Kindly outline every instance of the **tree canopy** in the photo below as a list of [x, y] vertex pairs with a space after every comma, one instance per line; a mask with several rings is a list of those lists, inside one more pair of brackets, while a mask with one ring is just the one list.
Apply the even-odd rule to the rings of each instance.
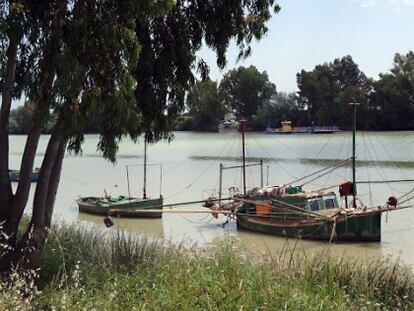
[[[177, 0], [142, 1], [92, 0], [57, 0], [53, 1], [3, 1], [0, 6], [0, 78], [2, 99], [0, 117], [0, 218], [5, 234], [0, 236], [0, 244], [7, 246], [0, 256], [0, 271], [9, 268], [11, 263], [23, 262], [29, 264], [39, 257], [43, 248], [52, 217], [55, 197], [58, 187], [62, 163], [66, 149], [80, 152], [85, 132], [92, 121], [99, 129], [100, 139], [97, 147], [105, 158], [115, 161], [119, 142], [125, 134], [136, 140], [143, 133], [149, 143], [165, 138], [169, 139], [174, 118], [183, 109], [185, 92], [194, 81], [194, 70], [198, 69], [203, 78], [207, 77], [208, 67], [204, 61], [195, 57], [195, 52], [201, 48], [203, 42], [217, 53], [217, 65], [222, 68], [226, 62], [225, 54], [230, 41], [234, 39], [240, 51], [239, 57], [244, 57], [250, 53], [250, 44], [253, 39], [260, 39], [267, 31], [266, 23], [271, 17], [272, 10], [278, 11], [279, 7], [274, 0], [220, 1]], [[32, 122], [27, 138], [20, 169], [20, 177], [16, 192], [12, 190], [9, 175], [9, 133], [11, 101], [23, 95], [33, 103]], [[30, 178], [40, 136], [45, 124], [52, 119], [51, 136], [44, 156], [33, 202], [33, 212], [29, 226], [21, 239], [17, 240], [17, 230], [28, 200], [30, 189]]]
[[369, 87], [368, 79], [353, 60], [351, 56], [346, 56], [331, 62], [318, 65], [311, 71], [307, 71], [303, 70], [297, 74], [297, 79], [300, 99], [302, 103], [306, 108], [308, 112], [308, 119], [322, 125], [330, 125], [334, 123], [344, 129], [349, 127], [350, 123], [348, 119], [352, 108], [348, 105], [355, 100], [362, 102], [366, 102], [367, 94]]
[[207, 79], [203, 81], [199, 81], [189, 90], [186, 101], [186, 106], [188, 110], [188, 115], [190, 118], [184, 125], [188, 130], [211, 131], [217, 131], [219, 121], [224, 118], [225, 108], [218, 95], [218, 91], [217, 82]]
[[226, 73], [219, 85], [219, 93], [224, 105], [238, 117], [243, 117], [250, 120], [262, 104], [270, 99], [276, 92], [276, 87], [273, 83], [269, 81], [268, 75], [265, 71], [261, 73], [253, 65], [247, 68], [242, 66]]
[[394, 63], [390, 73], [382, 74], [379, 80], [373, 83], [374, 91], [369, 98], [369, 102], [372, 113], [369, 119], [368, 124], [373, 128], [396, 130], [414, 129], [414, 53], [411, 51], [405, 55], [396, 54], [394, 58]]

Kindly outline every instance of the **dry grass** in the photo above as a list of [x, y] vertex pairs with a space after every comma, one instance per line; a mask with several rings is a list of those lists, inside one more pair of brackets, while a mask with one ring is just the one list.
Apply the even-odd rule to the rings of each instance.
[[37, 283], [41, 293], [34, 284], [35, 274], [30, 277], [17, 275], [12, 282], [2, 282], [0, 290], [0, 304], [4, 309], [67, 310], [257, 310], [397, 310], [410, 310], [414, 308], [414, 284], [412, 272], [398, 262], [381, 259], [373, 262], [359, 263], [348, 259], [333, 257], [327, 252], [314, 256], [298, 253], [295, 246], [286, 248], [278, 255], [269, 254], [254, 258], [236, 247], [230, 238], [217, 245], [203, 249], [172, 244], [147, 237], [139, 237], [122, 232], [115, 234], [85, 227], [60, 225], [52, 228]]

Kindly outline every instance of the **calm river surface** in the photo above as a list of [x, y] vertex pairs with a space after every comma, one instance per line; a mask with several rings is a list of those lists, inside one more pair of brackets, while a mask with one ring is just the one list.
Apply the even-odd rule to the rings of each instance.
[[[219, 178], [219, 164], [230, 165], [240, 165], [241, 146], [239, 133], [209, 133], [177, 132], [173, 141], [169, 144], [161, 142], [148, 148], [149, 163], [163, 163], [162, 193], [166, 203], [200, 200], [217, 191]], [[103, 159], [96, 150], [98, 135], [86, 135], [82, 156], [67, 154], [64, 163], [61, 181], [56, 203], [54, 219], [67, 222], [76, 222], [103, 227], [103, 218], [79, 213], [75, 201], [78, 196], [98, 196], [104, 194], [104, 189], [113, 196], [128, 194], [126, 175], [126, 165], [131, 165], [129, 170], [131, 195], [142, 196], [142, 166], [131, 166], [143, 162], [143, 143], [134, 144], [126, 138], [120, 145], [117, 163], [113, 164]], [[255, 162], [262, 157], [264, 161], [264, 182], [273, 185], [286, 183], [330, 165], [337, 161], [351, 156], [351, 133], [344, 132], [330, 135], [275, 135], [260, 133], [248, 133], [246, 139], [248, 161]], [[165, 214], [161, 220], [115, 219], [115, 226], [106, 230], [113, 230], [117, 227], [145, 234], [153, 235], [177, 242], [183, 241], [200, 245], [221, 240], [226, 235], [232, 236], [245, 247], [256, 252], [281, 250], [286, 243], [286, 239], [237, 230], [234, 220], [224, 227], [220, 225], [226, 221], [224, 215], [215, 220], [210, 214]], [[414, 132], [359, 132], [357, 139], [357, 180], [369, 180], [414, 179]], [[299, 242], [299, 247], [309, 253], [318, 252], [328, 247], [340, 255], [354, 256], [362, 260], [389, 255], [400, 258], [408, 264], [414, 265], [414, 208], [382, 215], [382, 243], [344, 244], [329, 246], [325, 243], [304, 241]], [[414, 188], [414, 183], [366, 184], [358, 188], [361, 200], [367, 205], [383, 204], [391, 194], [398, 197]], [[351, 168], [347, 165], [304, 186], [307, 190], [335, 185], [351, 177]], [[11, 136], [11, 168], [18, 168], [26, 138], [25, 136]], [[150, 166], [148, 170], [148, 195], [155, 197], [160, 193], [159, 166]], [[241, 170], [226, 170], [224, 174], [223, 190], [235, 185], [242, 189]], [[247, 168], [248, 187], [260, 186], [260, 168]], [[40, 166], [48, 138], [45, 134], [41, 139], [35, 166]], [[193, 205], [184, 208], [197, 209], [202, 205]]]

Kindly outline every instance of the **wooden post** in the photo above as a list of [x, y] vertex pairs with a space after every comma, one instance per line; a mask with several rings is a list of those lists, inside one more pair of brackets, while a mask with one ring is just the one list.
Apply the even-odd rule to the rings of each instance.
[[161, 162], [160, 167], [160, 198], [162, 195], [162, 183], [163, 179], [162, 181], [163, 171], [163, 167]]
[[127, 164], [126, 169], [127, 180], [128, 192], [128, 198], [131, 199], [130, 190], [129, 175], [128, 166]]
[[267, 172], [266, 185], [269, 185], [269, 165], [267, 165]]
[[221, 207], [222, 190], [222, 179], [223, 165], [224, 164], [220, 163], [220, 167], [219, 180], [219, 206]]
[[143, 192], [143, 199], [146, 199], [146, 178], [147, 160], [147, 145], [146, 138], [144, 138], [144, 175]]
[[264, 186], [264, 180], [263, 165], [263, 161], [261, 158], [260, 162], [261, 174], [261, 188], [265, 187]]

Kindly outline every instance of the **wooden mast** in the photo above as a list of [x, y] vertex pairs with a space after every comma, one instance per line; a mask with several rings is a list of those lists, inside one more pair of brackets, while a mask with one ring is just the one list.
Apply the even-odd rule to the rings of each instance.
[[242, 159], [243, 177], [243, 187], [244, 195], [248, 194], [247, 193], [246, 180], [246, 174], [245, 155], [245, 128], [246, 120], [244, 119], [242, 119], [238, 122], [240, 122], [240, 128], [242, 135]]
[[356, 114], [359, 103], [355, 102], [354, 98], [354, 102], [350, 104], [353, 106], [353, 117], [352, 126], [353, 134], [352, 138], [353, 138], [352, 159], [352, 172], [353, 182], [352, 180], [353, 186], [353, 207], [355, 208], [357, 207], [356, 202], [357, 189], [356, 182], [356, 120], [357, 116]]
[[144, 141], [144, 174], [143, 191], [143, 199], [147, 199], [146, 194], [146, 181], [147, 159], [147, 141], [145, 136]]

